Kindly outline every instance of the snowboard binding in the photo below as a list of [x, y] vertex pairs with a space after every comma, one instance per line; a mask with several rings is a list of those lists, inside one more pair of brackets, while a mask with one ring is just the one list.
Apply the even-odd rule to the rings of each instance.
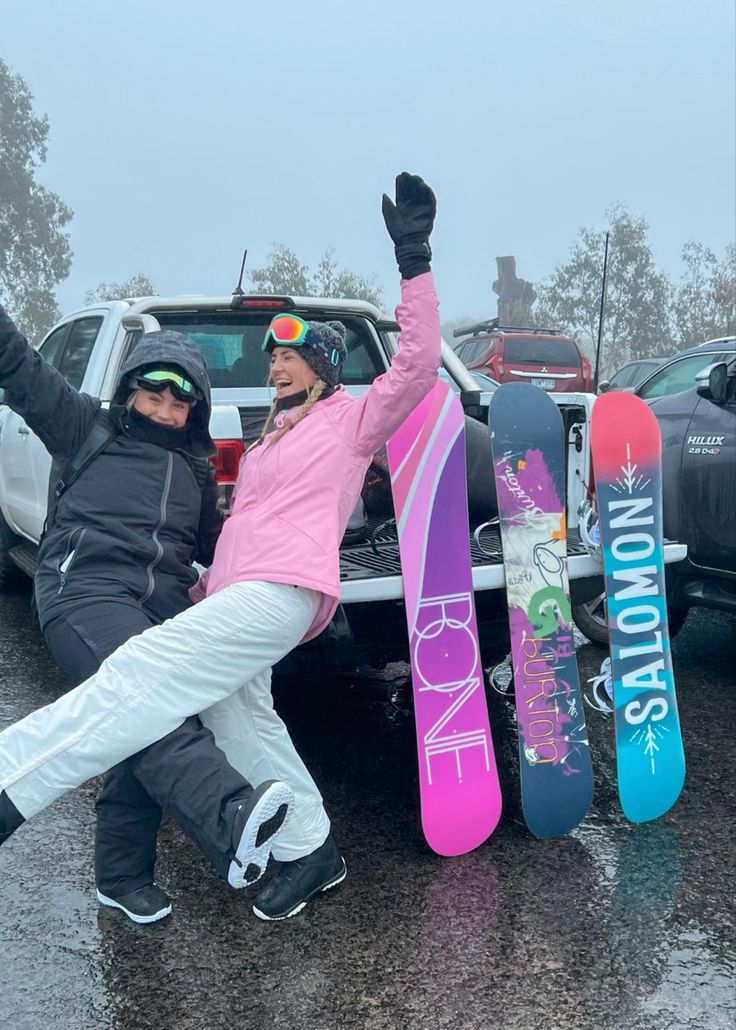
[[[370, 535], [370, 546], [376, 556], [381, 556], [379, 546], [389, 544], [395, 548], [398, 542], [396, 522], [396, 518], [392, 517], [378, 524]], [[393, 532], [389, 532], [392, 528]]]
[[493, 527], [498, 527], [500, 523], [500, 517], [496, 516], [477, 526], [473, 533], [473, 538], [476, 545], [483, 555], [497, 557], [497, 552], [488, 550], [481, 542], [481, 535], [484, 530]]
[[602, 564], [603, 558], [602, 554], [599, 519], [594, 500], [586, 499], [579, 506], [577, 512], [579, 521], [578, 526], [578, 532], [582, 543], [589, 555]]
[[613, 712], [613, 690], [610, 657], [606, 657], [601, 666], [600, 673], [596, 676], [589, 678], [587, 682], [592, 684], [591, 691], [592, 701], [588, 696], [584, 695], [587, 704], [608, 718]]
[[512, 658], [510, 652], [503, 660], [492, 667], [489, 674], [489, 680], [490, 684], [495, 691], [508, 699], [513, 695], [514, 689]]

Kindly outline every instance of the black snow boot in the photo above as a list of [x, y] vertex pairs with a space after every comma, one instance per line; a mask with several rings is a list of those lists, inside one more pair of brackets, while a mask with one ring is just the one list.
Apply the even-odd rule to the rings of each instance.
[[330, 834], [322, 845], [310, 854], [300, 859], [282, 863], [277, 873], [257, 895], [253, 907], [254, 914], [264, 920], [282, 920], [295, 915], [303, 909], [307, 903], [319, 894], [341, 883], [346, 877], [346, 865]]
[[4, 791], [0, 791], [0, 844], [4, 843], [26, 820], [20, 813]]
[[134, 922], [140, 924], [148, 924], [162, 919], [172, 912], [171, 900], [167, 894], [153, 882], [124, 895], [113, 897], [104, 895], [97, 889], [97, 896], [99, 901], [103, 906], [116, 908], [122, 911]]
[[294, 793], [284, 782], [270, 779], [255, 789], [249, 798], [238, 803], [233, 825], [232, 837], [233, 851], [228, 873], [228, 883], [236, 889], [252, 885], [264, 874], [267, 865], [274, 837], [284, 824], [294, 803]]

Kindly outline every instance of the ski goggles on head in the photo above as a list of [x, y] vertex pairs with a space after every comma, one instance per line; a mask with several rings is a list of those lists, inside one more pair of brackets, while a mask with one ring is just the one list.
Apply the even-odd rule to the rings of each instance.
[[195, 385], [182, 374], [172, 370], [162, 369], [154, 369], [137, 373], [135, 377], [137, 384], [144, 389], [160, 392], [168, 388], [177, 399], [193, 402], [201, 397], [201, 393]]
[[275, 316], [272, 320], [265, 335], [261, 349], [270, 353], [275, 346], [284, 346], [296, 348], [306, 346], [324, 355], [333, 366], [339, 366], [341, 359], [341, 355], [336, 349], [327, 345], [317, 332], [313, 330], [305, 320], [298, 316], [285, 314]]

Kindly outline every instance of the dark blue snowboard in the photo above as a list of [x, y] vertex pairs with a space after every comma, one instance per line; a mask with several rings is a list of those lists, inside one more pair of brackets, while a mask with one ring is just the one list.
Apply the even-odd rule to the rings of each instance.
[[593, 777], [575, 653], [568, 577], [566, 539], [564, 430], [558, 407], [542, 390], [529, 384], [503, 384], [494, 394], [489, 413], [507, 595], [519, 740], [520, 770], [523, 812], [530, 831], [541, 839], [567, 833], [583, 819], [592, 801]]

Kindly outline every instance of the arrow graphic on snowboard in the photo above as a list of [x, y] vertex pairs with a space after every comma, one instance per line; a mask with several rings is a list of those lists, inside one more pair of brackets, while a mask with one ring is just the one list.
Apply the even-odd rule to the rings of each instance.
[[685, 781], [685, 763], [676, 698], [668, 627], [664, 567], [662, 515], [661, 438], [658, 422], [646, 402], [630, 393], [612, 391], [597, 398], [592, 413], [591, 438], [603, 556], [615, 717], [618, 790], [624, 814], [634, 823], [646, 822], [664, 814], [676, 802]]

